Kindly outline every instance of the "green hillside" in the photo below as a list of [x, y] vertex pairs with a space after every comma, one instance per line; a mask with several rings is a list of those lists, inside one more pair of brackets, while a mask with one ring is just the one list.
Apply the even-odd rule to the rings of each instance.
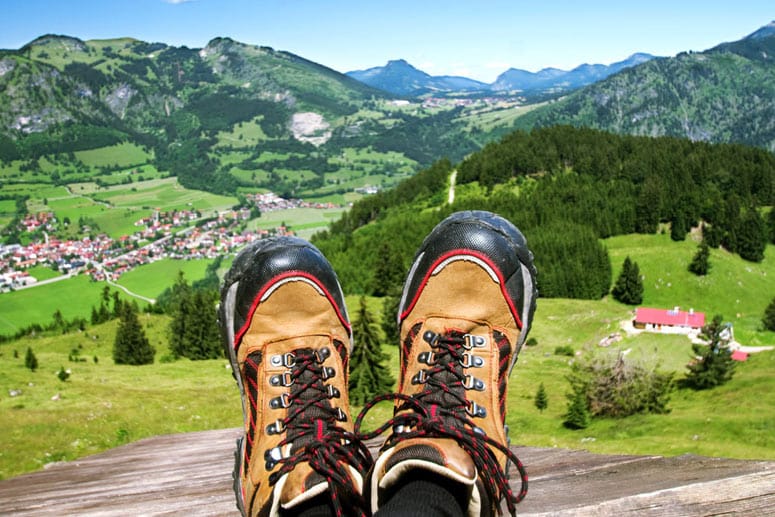
[[[0, 455], [0, 478], [42, 468], [46, 463], [77, 458], [151, 435], [240, 426], [240, 397], [225, 360], [166, 362], [168, 316], [141, 315], [141, 323], [157, 353], [154, 365], [135, 367], [114, 365], [111, 358], [115, 321], [64, 335], [32, 337], [0, 344], [0, 390], [4, 393], [19, 389], [21, 393], [0, 398], [0, 415], [5, 423], [0, 430], [0, 443], [14, 443]], [[686, 337], [648, 334], [626, 336], [620, 325], [632, 317], [631, 308], [608, 299], [597, 300], [540, 299], [531, 335], [538, 344], [524, 348], [510, 381], [507, 420], [514, 445], [578, 448], [607, 453], [676, 455], [691, 454], [756, 459], [775, 459], [775, 420], [770, 409], [775, 402], [771, 387], [775, 371], [775, 352], [760, 352], [738, 366], [734, 379], [721, 388], [704, 392], [680, 390], [673, 394], [667, 415], [638, 415], [622, 419], [596, 419], [585, 431], [572, 431], [562, 426], [569, 386], [565, 378], [572, 358], [553, 354], [556, 346], [569, 345], [582, 357], [628, 350], [628, 360], [661, 363], [661, 367], [682, 376], [692, 350]], [[655, 275], [672, 280], [670, 301], [712, 312], [725, 309], [723, 300], [746, 293], [742, 316], [730, 314], [739, 340], [775, 345], [775, 333], [754, 330], [755, 315], [775, 290], [775, 260], [768, 258], [752, 272], [740, 258], [713, 252], [714, 269], [701, 290], [684, 270], [684, 256], [692, 251], [689, 243], [672, 243], [666, 235], [616, 237], [605, 241], [615, 259], [625, 253], [638, 258], [647, 280]], [[539, 383], [545, 384], [549, 399], [548, 410], [539, 413], [532, 401]], [[644, 304], [662, 305], [668, 298], [647, 283]], [[41, 365], [34, 373], [23, 367], [27, 346], [33, 349]], [[390, 408], [379, 406], [370, 415], [366, 425], [373, 425], [390, 416]], [[602, 338], [621, 331], [624, 339], [605, 349], [597, 345]], [[390, 366], [397, 377], [397, 347], [386, 345]], [[71, 370], [71, 377], [64, 383], [54, 375], [62, 367]], [[370, 308], [378, 314], [382, 299], [370, 299]], [[746, 290], [753, 274], [764, 284]], [[357, 306], [357, 296], [347, 296], [348, 306]], [[74, 355], [84, 360], [75, 362], [67, 358]], [[775, 258], [772, 245], [767, 251]]]
[[524, 128], [563, 124], [595, 128], [623, 134], [682, 137], [697, 141], [743, 143], [775, 151], [775, 37], [771, 32], [760, 37], [750, 37], [731, 44], [724, 44], [704, 52], [682, 53], [672, 58], [659, 58], [621, 72], [604, 80], [572, 93], [562, 100], [539, 108], [518, 119], [514, 127]]

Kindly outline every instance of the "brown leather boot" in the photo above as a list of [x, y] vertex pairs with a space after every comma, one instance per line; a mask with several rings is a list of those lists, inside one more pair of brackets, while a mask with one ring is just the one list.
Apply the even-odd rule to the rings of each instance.
[[[507, 220], [488, 212], [474, 211], [453, 214], [438, 225], [425, 240], [417, 254], [405, 283], [398, 317], [401, 339], [399, 392], [390, 434], [382, 449], [371, 474], [369, 490], [372, 512], [380, 507], [386, 494], [412, 469], [426, 469], [459, 483], [468, 493], [468, 515], [491, 515], [500, 511], [500, 499], [505, 498], [510, 512], [515, 513], [514, 505], [525, 495], [528, 481], [519, 461], [509, 449], [505, 422], [507, 379], [530, 327], [537, 297], [533, 259], [522, 234]], [[522, 488], [516, 497], [509, 488], [507, 473], [509, 461], [516, 463], [522, 477]]]
[[348, 360], [352, 345], [350, 326], [339, 282], [329, 263], [315, 247], [300, 238], [282, 237], [258, 241], [240, 253], [227, 274], [221, 292], [219, 320], [225, 347], [242, 395], [245, 435], [238, 441], [233, 484], [242, 515], [278, 515], [280, 509], [293, 509], [317, 497], [316, 501], [328, 498], [335, 509], [362, 507], [362, 474], [370, 468], [371, 458], [367, 449], [353, 436], [348, 399]]

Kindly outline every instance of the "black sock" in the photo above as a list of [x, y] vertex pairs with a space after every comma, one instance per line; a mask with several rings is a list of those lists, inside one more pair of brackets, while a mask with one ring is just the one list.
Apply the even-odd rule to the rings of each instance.
[[329, 494], [326, 492], [315, 497], [289, 510], [280, 509], [279, 515], [282, 517], [332, 517], [336, 514], [333, 509]]
[[392, 488], [386, 496], [386, 503], [374, 514], [379, 517], [396, 516], [439, 517], [464, 517], [469, 504], [470, 489], [464, 485], [432, 472], [422, 469], [415, 469], [403, 476], [398, 485]]

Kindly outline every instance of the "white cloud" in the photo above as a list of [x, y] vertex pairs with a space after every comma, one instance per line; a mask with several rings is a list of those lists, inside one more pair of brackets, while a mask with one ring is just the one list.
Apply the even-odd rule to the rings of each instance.
[[195, 0], [162, 0], [166, 3], [176, 5], [191, 2]]

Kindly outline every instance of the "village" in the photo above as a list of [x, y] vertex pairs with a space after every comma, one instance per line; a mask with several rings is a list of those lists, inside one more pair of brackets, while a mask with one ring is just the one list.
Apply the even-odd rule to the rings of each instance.
[[217, 216], [205, 217], [197, 210], [180, 210], [162, 211], [157, 209], [134, 223], [139, 229], [132, 234], [115, 239], [103, 234], [87, 236], [80, 239], [61, 239], [54, 237], [59, 223], [52, 212], [43, 212], [27, 215], [20, 223], [22, 231], [29, 233], [37, 232], [44, 236], [26, 245], [14, 244], [0, 246], [0, 293], [39, 285], [38, 279], [29, 273], [29, 269], [36, 266], [48, 267], [60, 273], [58, 280], [79, 274], [88, 274], [94, 281], [117, 280], [123, 274], [141, 265], [162, 259], [188, 260], [193, 259], [211, 259], [234, 251], [253, 241], [272, 235], [293, 233], [283, 225], [272, 229], [245, 230], [245, 223], [258, 211], [263, 213], [294, 208], [333, 208], [331, 203], [311, 203], [295, 199], [284, 199], [270, 192], [246, 196], [250, 206], [221, 212]]

